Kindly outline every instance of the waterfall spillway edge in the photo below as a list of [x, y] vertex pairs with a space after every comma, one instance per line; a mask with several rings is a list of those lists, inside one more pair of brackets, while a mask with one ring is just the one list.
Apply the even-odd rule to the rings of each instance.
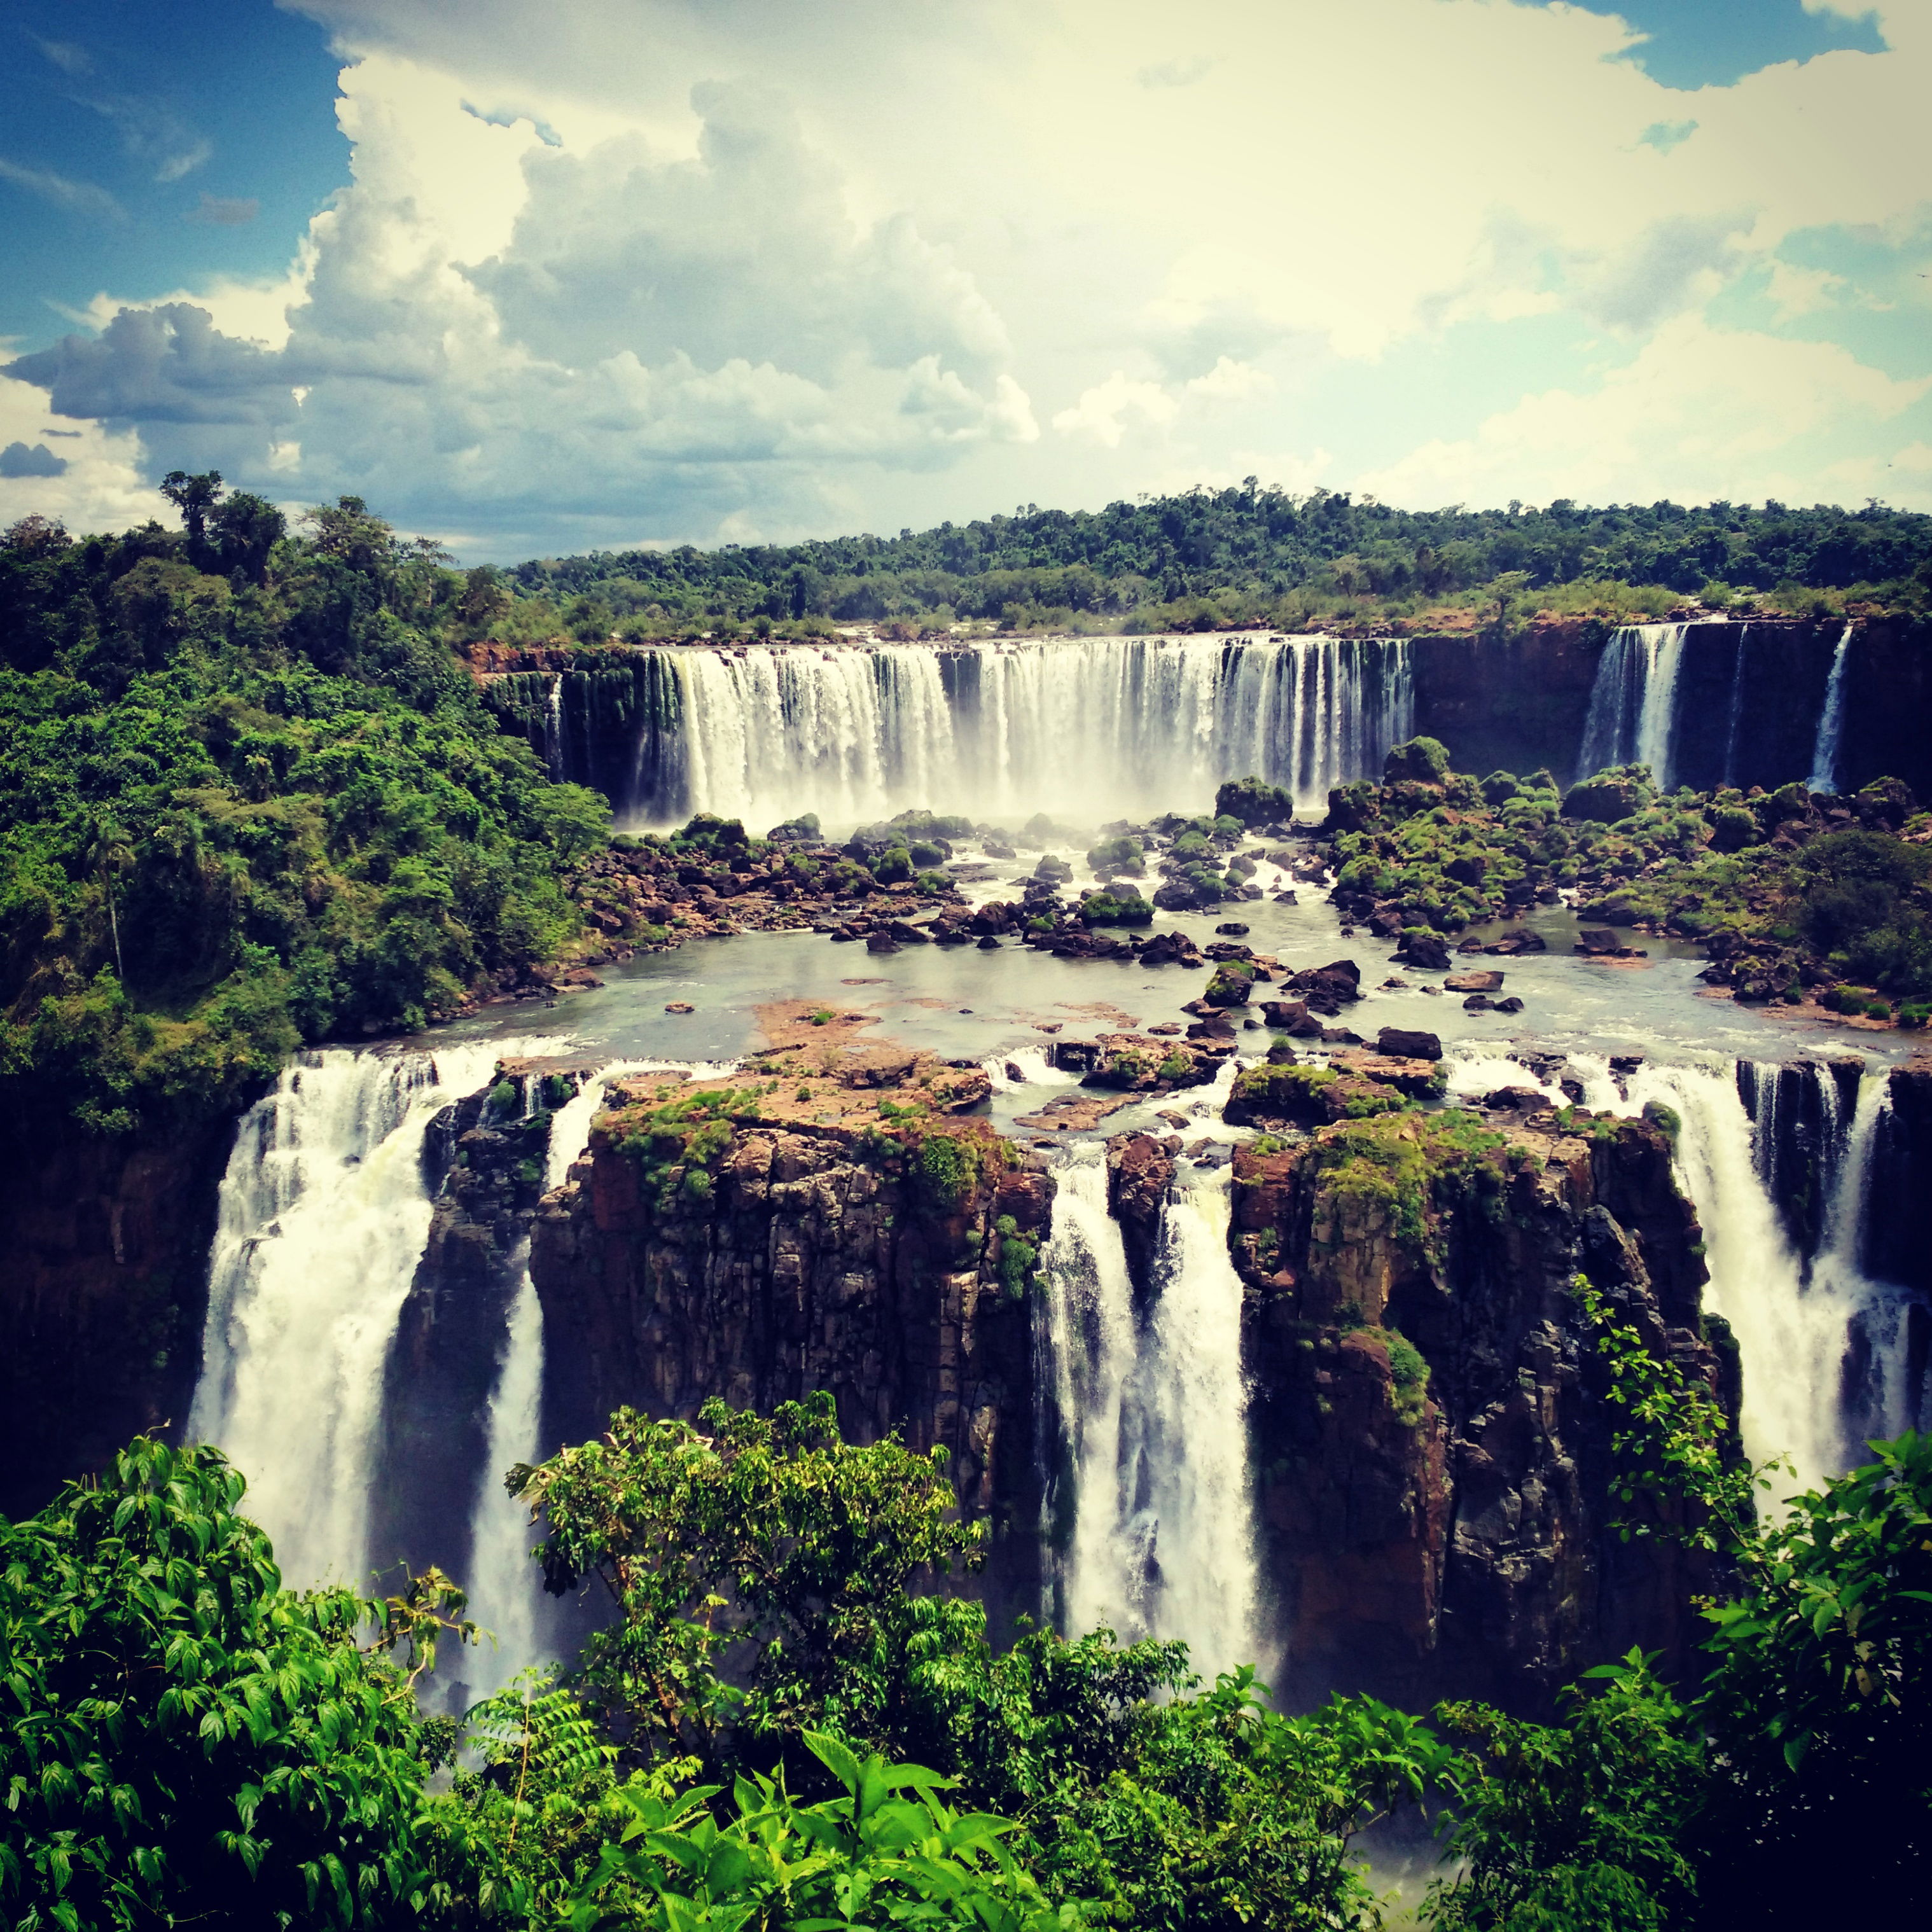
[[1106, 1625], [1125, 1637], [1179, 1638], [1204, 1676], [1256, 1659], [1257, 1575], [1240, 1332], [1241, 1290], [1227, 1247], [1228, 1169], [1175, 1186], [1163, 1208], [1154, 1293], [1148, 1307], [1136, 1310], [1120, 1231], [1109, 1214], [1105, 1149], [1073, 1149], [1061, 1174], [1046, 1254], [1051, 1387], [1059, 1412], [1068, 1496], [1052, 1497], [1051, 1507], [1072, 1516], [1058, 1580], [1059, 1618], [1069, 1635]]
[[[1208, 799], [1222, 779], [1252, 775], [1288, 789], [1304, 806], [1319, 806], [1333, 784], [1378, 773], [1389, 747], [1411, 734], [1414, 710], [1409, 647], [1405, 640], [1203, 635], [1181, 638], [1108, 637], [938, 650], [924, 646], [640, 648], [620, 667], [546, 675], [542, 716], [529, 722], [554, 770], [604, 790], [624, 824], [661, 824], [704, 809], [766, 825], [810, 810], [830, 824], [851, 824], [916, 806], [994, 815], [1034, 812], [1142, 814]], [[505, 679], [499, 708], [517, 716], [518, 686]]]
[[420, 1166], [424, 1129], [440, 1108], [487, 1078], [500, 1048], [480, 1045], [422, 1054], [330, 1050], [306, 1055], [244, 1118], [220, 1188], [201, 1374], [188, 1427], [190, 1438], [222, 1447], [249, 1480], [248, 1510], [270, 1532], [284, 1574], [292, 1583], [360, 1582], [368, 1564], [370, 1464], [376, 1443], [386, 1353], [428, 1232], [432, 1205]]

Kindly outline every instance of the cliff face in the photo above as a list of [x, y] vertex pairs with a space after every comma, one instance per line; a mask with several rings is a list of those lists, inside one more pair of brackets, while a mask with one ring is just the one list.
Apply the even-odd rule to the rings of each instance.
[[[1564, 785], [1583, 775], [1576, 767], [1597, 665], [1611, 628], [1597, 620], [1534, 623], [1515, 636], [1421, 634], [1412, 640], [1415, 729], [1449, 746], [1459, 769], [1480, 773], [1498, 767], [1525, 773], [1544, 766]], [[1830, 668], [1844, 624], [1828, 621], [1702, 622], [1689, 625], [1679, 664], [1672, 741], [1672, 778], [1704, 790], [1725, 782], [1769, 788], [1808, 776]], [[1918, 724], [1932, 701], [1932, 623], [1885, 620], [1860, 626], [1847, 659], [1839, 773], [1848, 790], [1887, 774], [1902, 778], [1922, 796], [1932, 794], [1932, 744]]]
[[1298, 1701], [1336, 1686], [1418, 1702], [1466, 1694], [1534, 1708], [1580, 1669], [1640, 1642], [1681, 1666], [1696, 1634], [1687, 1604], [1699, 1570], [1665, 1541], [1621, 1542], [1612, 1529], [1606, 1379], [1567, 1284], [1580, 1270], [1610, 1296], [1655, 1351], [1738, 1402], [1721, 1333], [1705, 1340], [1696, 1222], [1671, 1178], [1668, 1143], [1647, 1123], [1600, 1120], [1564, 1134], [1549, 1115], [1496, 1132], [1467, 1114], [1399, 1114], [1328, 1126], [1285, 1150], [1237, 1154], [1234, 1250], [1250, 1292], [1246, 1317], [1265, 1573], [1276, 1585]]
[[482, 1486], [500, 1482], [504, 1471], [489, 1466], [488, 1441], [492, 1397], [498, 1384], [512, 1304], [525, 1277], [531, 1224], [542, 1195], [555, 1108], [577, 1092], [588, 1074], [564, 1061], [538, 1060], [503, 1062], [488, 1087], [444, 1108], [429, 1126], [424, 1149], [424, 1181], [436, 1192], [430, 1226], [386, 1363], [371, 1545], [379, 1561], [406, 1560], [418, 1572], [432, 1562], [460, 1576], [470, 1574], [470, 1534]]
[[1037, 1582], [1037, 1483], [1032, 1452], [1034, 1379], [1028, 1297], [1034, 1256], [1048, 1222], [1052, 1184], [1042, 1172], [1006, 1166], [1007, 1151], [981, 1121], [959, 1118], [985, 1094], [984, 1073], [888, 1048], [845, 1054], [830, 1045], [823, 1054], [779, 1052], [734, 1078], [787, 1070], [778, 1081], [738, 1089], [730, 1108], [710, 1110], [670, 1082], [644, 1078], [613, 1090], [624, 1102], [596, 1118], [588, 1153], [537, 1212], [530, 1265], [544, 1315], [547, 1353], [544, 1442], [592, 1436], [617, 1405], [689, 1416], [711, 1395], [762, 1410], [820, 1388], [831, 1391], [848, 1438], [869, 1442], [896, 1429], [916, 1449], [944, 1444], [963, 1508], [992, 1523], [997, 1540], [986, 1594], [1030, 1607]]
[[196, 1378], [218, 1193], [235, 1124], [226, 1117], [191, 1128], [120, 1136], [90, 1133], [65, 1114], [16, 1122], [0, 1152], [0, 1220], [7, 1246], [0, 1273], [0, 1511], [16, 1518], [40, 1508], [67, 1479], [99, 1468], [133, 1433], [185, 1422]]
[[1867, 1199], [1864, 1264], [1878, 1278], [1902, 1284], [1932, 1301], [1932, 1247], [1924, 1238], [1924, 1204], [1932, 1198], [1932, 1054], [1920, 1054], [1890, 1072], [1888, 1107], [1876, 1124], [1872, 1172]]

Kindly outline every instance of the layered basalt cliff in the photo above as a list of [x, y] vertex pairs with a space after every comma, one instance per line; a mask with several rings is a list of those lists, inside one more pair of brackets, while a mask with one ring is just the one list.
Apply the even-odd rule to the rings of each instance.
[[1582, 1117], [1566, 1127], [1546, 1109], [1496, 1129], [1472, 1114], [1406, 1112], [1327, 1126], [1286, 1147], [1264, 1141], [1237, 1153], [1232, 1244], [1249, 1293], [1245, 1318], [1264, 1571], [1280, 1591], [1289, 1676], [1302, 1699], [1334, 1685], [1416, 1701], [1464, 1694], [1534, 1708], [1582, 1668], [1640, 1643], [1681, 1667], [1696, 1636], [1688, 1600], [1700, 1572], [1668, 1539], [1622, 1540], [1613, 1529], [1607, 1377], [1570, 1286], [1580, 1271], [1604, 1291], [1653, 1350], [1721, 1393], [1735, 1415], [1739, 1392], [1727, 1335], [1700, 1316], [1700, 1230], [1671, 1176], [1669, 1143], [1650, 1123]]
[[[1524, 774], [1546, 766], [1562, 784], [1588, 775], [1577, 768], [1599, 659], [1612, 628], [1600, 620], [1534, 622], [1516, 634], [1420, 634], [1410, 639], [1414, 729], [1450, 746], [1459, 769], [1482, 774], [1498, 768]], [[1809, 775], [1832, 664], [1845, 625], [1836, 619], [1694, 621], [1686, 628], [1673, 704], [1672, 779], [1704, 790], [1724, 783], [1772, 788]], [[1932, 794], [1932, 743], [1920, 724], [1932, 702], [1932, 625], [1922, 620], [1861, 620], [1846, 662], [1838, 778], [1850, 790], [1886, 775], [1901, 778], [1922, 796]]]
[[490, 1085], [445, 1108], [428, 1126], [422, 1154], [424, 1184], [435, 1198], [430, 1228], [385, 1362], [381, 1451], [374, 1460], [377, 1486], [372, 1500], [372, 1550], [382, 1561], [405, 1561], [417, 1572], [433, 1562], [458, 1575], [470, 1574], [469, 1534], [479, 1490], [504, 1474], [488, 1466], [488, 1442], [491, 1400], [500, 1380], [511, 1310], [527, 1268], [530, 1226], [543, 1194], [555, 1109], [568, 1101], [591, 1076], [568, 1060], [525, 1059], [500, 1063]]
[[1051, 1209], [1049, 1178], [1024, 1165], [969, 1111], [986, 1097], [984, 1072], [887, 1046], [866, 1048], [837, 1038], [771, 1052], [741, 1069], [727, 1090], [652, 1078], [613, 1084], [614, 1106], [595, 1120], [588, 1152], [537, 1213], [530, 1254], [548, 1341], [544, 1432], [546, 1442], [594, 1436], [617, 1405], [689, 1416], [710, 1396], [764, 1410], [820, 1388], [832, 1393], [847, 1437], [865, 1442], [895, 1430], [916, 1449], [944, 1445], [963, 1509], [992, 1526], [996, 1554], [988, 1594], [1030, 1607], [1037, 1575], [1030, 1281]]
[[184, 1424], [193, 1395], [218, 1190], [235, 1123], [230, 1117], [117, 1136], [89, 1130], [64, 1112], [48, 1108], [14, 1121], [0, 1150], [0, 1228], [6, 1231], [0, 1282], [0, 1513], [17, 1518], [41, 1506], [67, 1480], [99, 1468], [135, 1432]]

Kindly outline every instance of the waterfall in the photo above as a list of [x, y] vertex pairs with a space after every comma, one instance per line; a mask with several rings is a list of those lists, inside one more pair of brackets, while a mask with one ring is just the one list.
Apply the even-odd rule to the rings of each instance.
[[[1747, 1453], [1758, 1462], [1780, 1454], [1791, 1459], [1794, 1480], [1773, 1492], [1815, 1486], [1859, 1458], [1863, 1440], [1916, 1425], [1922, 1405], [1905, 1292], [1869, 1277], [1861, 1263], [1873, 1155], [1891, 1094], [1887, 1075], [1804, 1060], [1780, 1066], [1699, 1066], [1645, 1064], [1619, 1091], [1604, 1062], [1573, 1055], [1591, 1109], [1629, 1114], [1656, 1101], [1678, 1117], [1676, 1169], [1703, 1232], [1708, 1271], [1706, 1305], [1730, 1322], [1739, 1345], [1744, 1377], [1742, 1430]], [[1538, 1085], [1562, 1105], [1561, 1090], [1506, 1059], [1470, 1051], [1448, 1062], [1451, 1092], [1471, 1097], [1504, 1085]]]
[[1835, 794], [1839, 788], [1838, 768], [1844, 707], [1844, 685], [1853, 626], [1849, 622], [1844, 626], [1835, 647], [1827, 681], [1823, 704], [1815, 739], [1808, 789], [1814, 793]]
[[1660, 790], [1670, 789], [1678, 683], [1688, 627], [1688, 623], [1624, 626], [1614, 633], [1600, 658], [1591, 694], [1579, 760], [1580, 779], [1616, 765], [1639, 762], [1648, 766]]
[[[509, 1315], [488, 1409], [486, 1455], [471, 1522], [470, 1575], [465, 1580], [472, 1616], [495, 1634], [496, 1647], [464, 1654], [466, 1687], [473, 1700], [494, 1694], [526, 1667], [550, 1660], [548, 1606], [538, 1573], [530, 1558], [533, 1534], [527, 1506], [508, 1496], [502, 1480], [512, 1467], [543, 1458], [540, 1418], [544, 1365], [543, 1310], [530, 1272], [527, 1240], [517, 1261], [521, 1277]], [[603, 1105], [608, 1082], [625, 1074], [676, 1070], [706, 1073], [729, 1072], [736, 1066], [650, 1060], [618, 1061], [586, 1076], [578, 1092], [551, 1116], [543, 1191], [554, 1192], [588, 1144], [590, 1121]]]
[[538, 1421], [543, 1368], [542, 1312], [528, 1269], [526, 1247], [521, 1279], [511, 1310], [496, 1383], [490, 1401], [486, 1460], [471, 1527], [470, 1575], [465, 1580], [472, 1616], [495, 1636], [495, 1648], [484, 1646], [460, 1665], [472, 1700], [494, 1695], [523, 1669], [544, 1660], [541, 1580], [530, 1558], [528, 1510], [503, 1489], [502, 1476], [514, 1465], [541, 1460]]
[[385, 1356], [428, 1232], [432, 1206], [420, 1166], [424, 1131], [439, 1109], [487, 1079], [502, 1046], [487, 1043], [425, 1054], [334, 1049], [304, 1055], [244, 1118], [220, 1188], [201, 1374], [188, 1423], [189, 1439], [218, 1444], [249, 1480], [248, 1511], [271, 1534], [284, 1575], [296, 1587], [329, 1580], [361, 1585], [366, 1569], [371, 1462], [380, 1417]]
[[568, 770], [568, 752], [565, 739], [562, 704], [563, 680], [560, 674], [551, 677], [547, 694], [543, 754], [549, 776], [554, 780], [562, 781]]
[[1750, 626], [1748, 622], [1740, 624], [1734, 647], [1734, 660], [1728, 705], [1724, 756], [1720, 775], [1720, 784], [1729, 788], [1736, 784], [1736, 762], [1742, 711], [1746, 639]]
[[1241, 1288], [1227, 1252], [1229, 1168], [1177, 1186], [1164, 1207], [1152, 1306], [1137, 1314], [1118, 1228], [1109, 1216], [1105, 1149], [1074, 1147], [1060, 1174], [1046, 1258], [1048, 1340], [1072, 1496], [1052, 1499], [1072, 1514], [1059, 1582], [1062, 1627], [1071, 1635], [1105, 1625], [1124, 1637], [1181, 1638], [1204, 1676], [1256, 1660], [1256, 1567], [1240, 1347]]
[[1679, 1119], [1676, 1163], [1703, 1232], [1709, 1276], [1706, 1306], [1730, 1322], [1738, 1342], [1744, 1378], [1742, 1427], [1747, 1454], [1759, 1462], [1778, 1454], [1790, 1456], [1796, 1488], [1814, 1486], [1842, 1467], [1837, 1386], [1845, 1337], [1845, 1314], [1826, 1297], [1806, 1294], [1802, 1260], [1788, 1236], [1760, 1168], [1756, 1136], [1734, 1072], [1713, 1069], [1646, 1064], [1630, 1078], [1630, 1105], [1654, 1100], [1671, 1108]]
[[[1389, 747], [1412, 733], [1414, 710], [1408, 645], [1405, 640], [1204, 635], [992, 642], [939, 650], [922, 646], [647, 647], [628, 654], [627, 668], [562, 674], [560, 711], [544, 742], [562, 746], [566, 776], [608, 790], [622, 824], [668, 824], [700, 809], [742, 818], [758, 828], [810, 811], [831, 825], [854, 824], [915, 806], [997, 816], [1045, 810], [1087, 823], [1208, 803], [1220, 782], [1252, 774], [1288, 788], [1303, 808], [1320, 808], [1332, 785], [1378, 772]], [[526, 700], [506, 677], [495, 702], [506, 724], [535, 732]]]

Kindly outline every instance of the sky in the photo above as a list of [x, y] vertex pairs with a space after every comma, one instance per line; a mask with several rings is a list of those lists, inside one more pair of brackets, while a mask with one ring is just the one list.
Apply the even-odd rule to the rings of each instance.
[[1408, 507], [1634, 500], [1932, 502], [1932, 0], [0, 0], [0, 525], [34, 511], [91, 530], [166, 513], [153, 487], [171, 469], [208, 470], [292, 508], [347, 494], [472, 562], [664, 542], [781, 542], [1240, 482], [1366, 493]]

